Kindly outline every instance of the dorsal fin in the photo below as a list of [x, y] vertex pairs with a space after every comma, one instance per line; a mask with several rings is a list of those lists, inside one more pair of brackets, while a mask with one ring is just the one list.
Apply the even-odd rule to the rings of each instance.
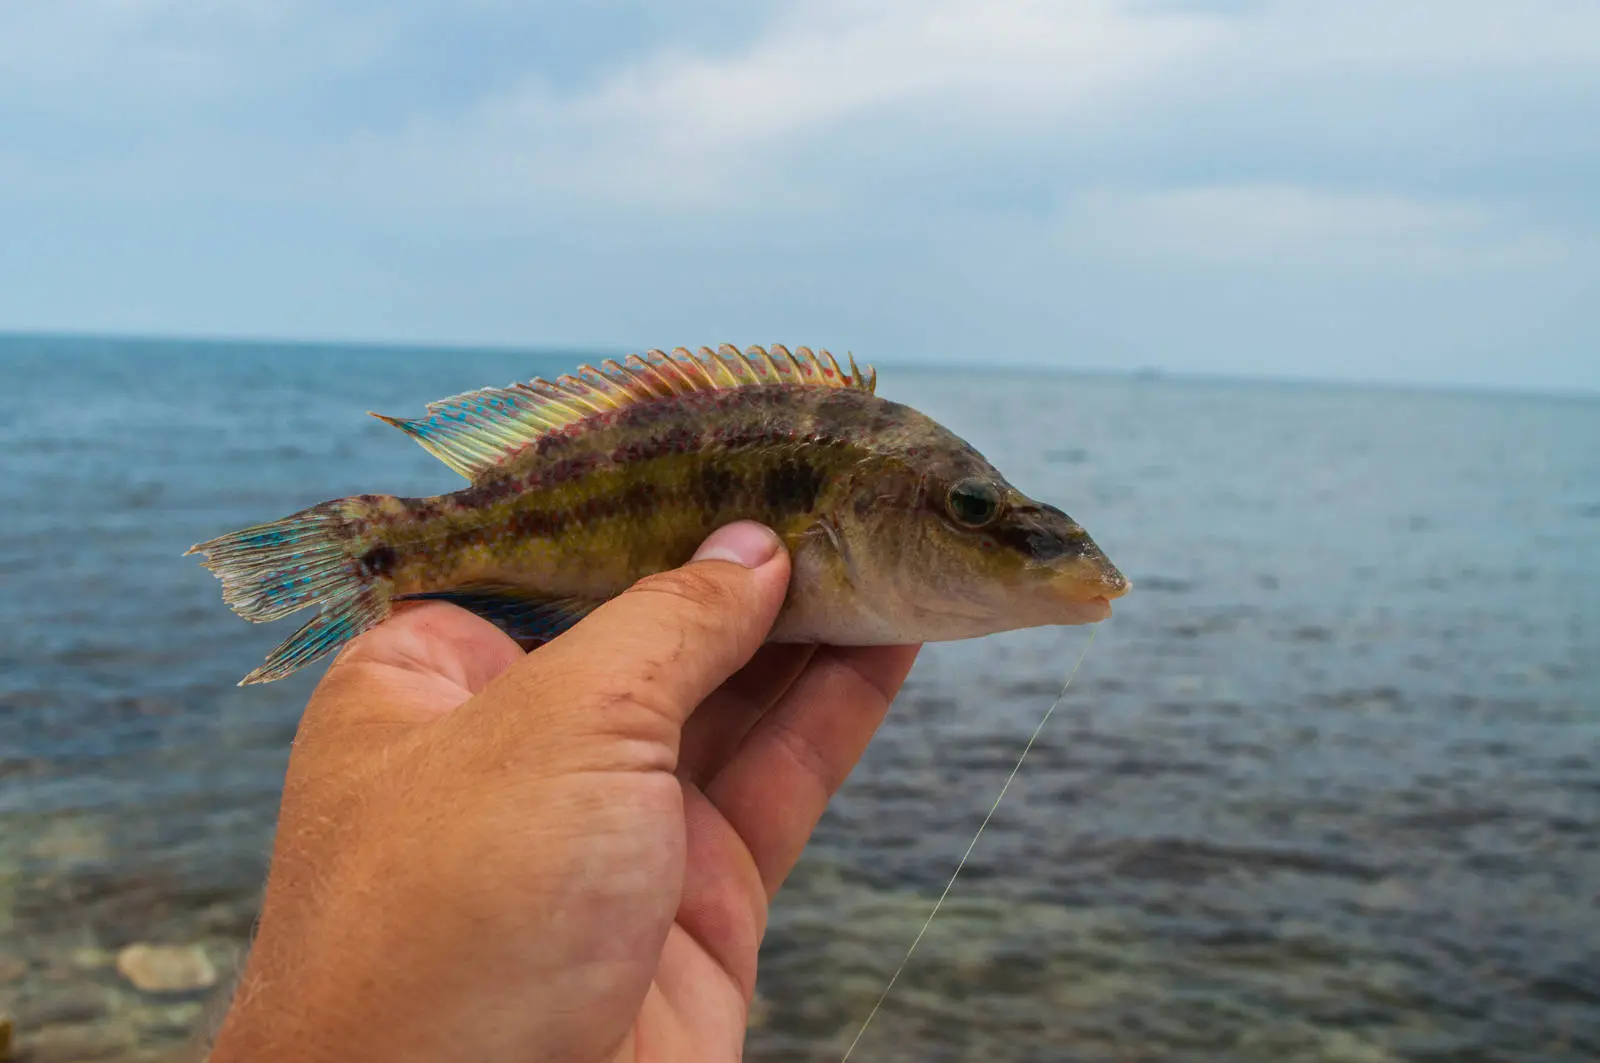
[[608, 358], [599, 369], [586, 365], [552, 382], [540, 378], [502, 388], [483, 388], [428, 404], [429, 417], [410, 421], [372, 414], [405, 432], [452, 469], [472, 481], [547, 433], [564, 430], [589, 418], [641, 403], [692, 393], [764, 385], [784, 384], [874, 391], [877, 374], [869, 367], [862, 371], [850, 355], [847, 374], [829, 352], [800, 347], [791, 353], [785, 346], [737, 348], [725, 343], [715, 352], [704, 346], [696, 354], [680, 347], [669, 353], [651, 349], [643, 356], [629, 355], [622, 364]]

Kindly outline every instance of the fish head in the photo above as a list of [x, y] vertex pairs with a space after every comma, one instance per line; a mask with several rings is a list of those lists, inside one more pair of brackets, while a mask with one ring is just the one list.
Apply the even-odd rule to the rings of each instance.
[[900, 490], [883, 490], [881, 482], [865, 494], [871, 503], [855, 507], [850, 549], [863, 586], [888, 625], [918, 641], [958, 639], [1029, 627], [1093, 623], [1110, 617], [1112, 600], [1127, 593], [1131, 585], [1081, 525], [1056, 506], [1033, 499], [1012, 485], [971, 447], [952, 436], [941, 445], [917, 448], [915, 457], [904, 465]]

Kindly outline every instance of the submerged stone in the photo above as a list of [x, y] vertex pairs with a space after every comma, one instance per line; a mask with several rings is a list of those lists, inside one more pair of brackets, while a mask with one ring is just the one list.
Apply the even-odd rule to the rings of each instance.
[[120, 974], [141, 991], [152, 993], [189, 992], [213, 987], [218, 979], [217, 970], [203, 948], [197, 945], [179, 946], [165, 946], [140, 943], [125, 947], [118, 955], [116, 965]]

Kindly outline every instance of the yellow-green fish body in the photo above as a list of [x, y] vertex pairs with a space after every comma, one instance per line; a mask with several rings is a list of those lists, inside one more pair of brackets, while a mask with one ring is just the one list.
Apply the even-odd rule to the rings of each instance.
[[682, 565], [712, 530], [739, 519], [759, 520], [779, 533], [794, 558], [790, 590], [770, 639], [843, 645], [890, 644], [968, 638], [1012, 628], [1102, 620], [1128, 584], [1075, 521], [1017, 491], [974, 449], [924, 414], [875, 395], [875, 373], [842, 369], [827, 351], [723, 348], [651, 353], [558, 379], [471, 392], [432, 404], [425, 420], [388, 419], [472, 482], [459, 492], [428, 498], [365, 495], [333, 501], [193, 547], [223, 582], [225, 600], [246, 619], [265, 622], [317, 603], [321, 611], [243, 682], [280, 679], [384, 619], [399, 600], [444, 599], [471, 609], [525, 642], [552, 638], [645, 575]]

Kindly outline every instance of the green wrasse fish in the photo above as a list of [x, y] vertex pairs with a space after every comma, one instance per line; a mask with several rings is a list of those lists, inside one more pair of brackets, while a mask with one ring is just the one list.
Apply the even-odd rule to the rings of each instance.
[[871, 645], [964, 639], [1022, 627], [1090, 623], [1104, 619], [1130, 584], [1071, 517], [1020, 492], [971, 446], [926, 415], [875, 395], [876, 374], [850, 360], [847, 373], [827, 351], [724, 347], [650, 352], [559, 378], [473, 391], [431, 404], [423, 420], [385, 418], [471, 482], [458, 492], [423, 499], [368, 494], [331, 501], [191, 547], [222, 582], [225, 602], [248, 621], [267, 622], [316, 604], [320, 611], [240, 683], [268, 682], [287, 676], [385, 619], [399, 602], [440, 598], [475, 612], [525, 644], [550, 640], [640, 578], [684, 564], [712, 530], [739, 519], [757, 520], [778, 532], [793, 557], [791, 584], [770, 641]]

